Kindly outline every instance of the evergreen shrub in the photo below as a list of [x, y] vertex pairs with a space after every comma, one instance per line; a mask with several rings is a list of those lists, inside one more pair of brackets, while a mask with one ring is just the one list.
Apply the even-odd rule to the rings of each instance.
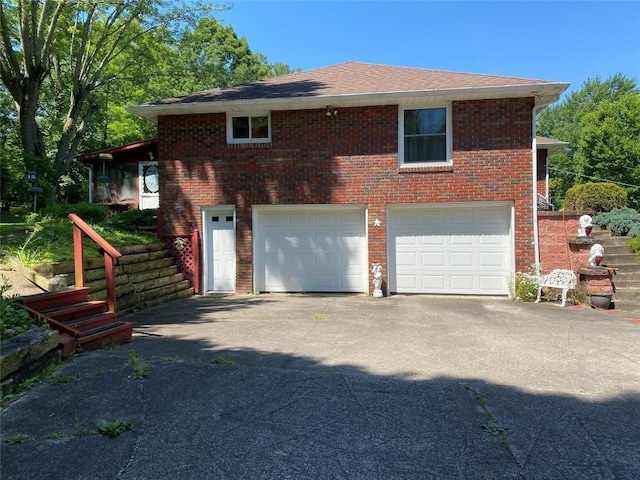
[[617, 208], [605, 213], [601, 213], [593, 217], [593, 223], [609, 229], [614, 236], [623, 236], [640, 237], [640, 212], [630, 208]]

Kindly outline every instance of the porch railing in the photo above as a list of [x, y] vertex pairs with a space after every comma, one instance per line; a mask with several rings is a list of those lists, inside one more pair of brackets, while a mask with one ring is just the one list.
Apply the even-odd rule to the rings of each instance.
[[83, 246], [82, 238], [84, 233], [86, 235], [98, 245], [102, 251], [104, 256], [104, 262], [106, 286], [106, 299], [109, 312], [116, 313], [115, 274], [114, 265], [116, 259], [123, 255], [119, 252], [85, 222], [75, 214], [72, 213], [67, 216], [72, 221], [73, 227], [74, 259], [74, 267], [75, 283], [76, 287], [85, 287], [85, 280]]

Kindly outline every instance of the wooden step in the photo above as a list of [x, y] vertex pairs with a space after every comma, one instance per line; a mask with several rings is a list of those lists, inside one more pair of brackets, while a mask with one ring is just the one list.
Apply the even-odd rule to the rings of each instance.
[[80, 347], [85, 350], [89, 350], [99, 348], [106, 344], [115, 343], [126, 343], [131, 341], [132, 335], [132, 324], [129, 322], [117, 321], [112, 323], [84, 331], [77, 340]]
[[41, 312], [47, 310], [87, 301], [89, 289], [88, 287], [73, 287], [67, 289], [25, 296], [19, 302], [33, 310]]
[[116, 322], [116, 314], [111, 312], [106, 312], [64, 322], [63, 323], [64, 325], [72, 329], [80, 334], [88, 330], [110, 324]]
[[85, 317], [105, 312], [107, 307], [107, 302], [102, 300], [95, 300], [91, 301], [81, 302], [70, 305], [67, 305], [49, 309], [45, 309], [39, 310], [40, 313], [59, 322], [67, 322], [81, 319]]

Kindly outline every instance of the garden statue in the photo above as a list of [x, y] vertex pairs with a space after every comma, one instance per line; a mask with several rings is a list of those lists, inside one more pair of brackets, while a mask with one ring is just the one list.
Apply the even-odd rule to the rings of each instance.
[[372, 268], [374, 289], [373, 296], [376, 297], [383, 297], [383, 293], [381, 288], [382, 282], [382, 267], [380, 263], [372, 264]]
[[600, 265], [604, 254], [604, 249], [602, 245], [597, 243], [592, 246], [590, 250], [589, 265], [592, 268], [604, 268]]
[[592, 227], [592, 217], [588, 215], [582, 215], [579, 219], [579, 224], [580, 226], [578, 230], [577, 236], [580, 237], [591, 236]]

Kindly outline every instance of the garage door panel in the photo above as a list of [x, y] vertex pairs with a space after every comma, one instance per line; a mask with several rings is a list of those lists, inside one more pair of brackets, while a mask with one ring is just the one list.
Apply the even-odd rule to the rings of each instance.
[[488, 252], [481, 252], [479, 255], [479, 266], [483, 268], [494, 267], [501, 267], [503, 264], [503, 252], [496, 252], [492, 253]]
[[399, 274], [397, 277], [397, 282], [399, 291], [415, 291], [417, 288], [417, 277], [414, 275], [403, 275]]
[[260, 210], [256, 216], [255, 248], [256, 288], [261, 291], [305, 291], [366, 292], [368, 278], [364, 210], [360, 208], [348, 211], [329, 211], [325, 208], [319, 209], [310, 208], [306, 210], [270, 212]]
[[474, 255], [472, 252], [466, 253], [456, 252], [450, 254], [449, 259], [450, 257], [450, 263], [451, 267], [463, 267], [471, 269], [475, 268], [474, 267]]
[[474, 279], [473, 275], [450, 275], [451, 289], [451, 293], [468, 293], [474, 291]]
[[456, 210], [450, 212], [450, 224], [452, 225], [461, 224], [465, 226], [473, 222], [473, 211], [469, 210]]
[[327, 275], [314, 275], [312, 279], [313, 284], [318, 286], [319, 288], [323, 288], [329, 290], [336, 288], [335, 277], [332, 275], [325, 274]]
[[334, 213], [320, 213], [313, 216], [313, 221], [315, 225], [320, 226], [332, 226], [336, 224], [336, 219]]
[[411, 266], [416, 264], [416, 260], [417, 254], [415, 253], [398, 253], [396, 256], [396, 261], [397, 265], [402, 266]]
[[285, 216], [282, 214], [277, 214], [271, 213], [264, 216], [267, 218], [263, 218], [264, 224], [268, 224], [271, 228], [276, 228], [276, 227], [284, 225], [285, 221]]
[[[395, 208], [389, 210], [390, 284], [391, 290], [401, 293], [456, 293], [479, 294], [507, 294], [508, 277], [512, 268], [513, 251], [510, 222], [510, 206], [482, 206], [479, 201], [478, 205], [453, 205]], [[415, 281], [410, 280], [411, 275], [415, 277]]]
[[507, 246], [505, 240], [505, 235], [482, 235], [476, 238], [480, 246]]
[[308, 214], [295, 213], [290, 215], [288, 224], [292, 226], [302, 226], [309, 225], [310, 223], [310, 219]]
[[447, 241], [447, 237], [439, 235], [434, 235], [430, 236], [422, 236], [418, 237], [419, 239], [418, 243], [422, 245], [444, 245]]
[[468, 246], [473, 246], [475, 239], [473, 235], [464, 234], [460, 234], [456, 235], [455, 233], [449, 236], [448, 241], [449, 245]]
[[362, 212], [356, 212], [352, 213], [344, 212], [339, 213], [340, 225], [345, 226], [353, 226], [359, 229], [362, 225], [363, 216]]
[[422, 275], [421, 280], [421, 285], [422, 289], [433, 290], [441, 290], [445, 288], [445, 277], [442, 275]]
[[396, 239], [396, 243], [399, 247], [406, 246], [414, 246], [419, 243], [420, 239], [412, 236], [402, 235], [403, 236], [398, 236]]
[[354, 251], [360, 249], [362, 245], [362, 237], [356, 234], [348, 233], [339, 235], [340, 242], [342, 247], [344, 247], [350, 251]]
[[421, 263], [423, 267], [445, 267], [445, 255], [442, 253], [435, 252], [437, 253], [423, 253], [421, 257], [423, 258]]
[[498, 290], [503, 288], [504, 282], [504, 277], [496, 275], [480, 275], [479, 278], [480, 285], [479, 285], [481, 289], [488, 290]]

